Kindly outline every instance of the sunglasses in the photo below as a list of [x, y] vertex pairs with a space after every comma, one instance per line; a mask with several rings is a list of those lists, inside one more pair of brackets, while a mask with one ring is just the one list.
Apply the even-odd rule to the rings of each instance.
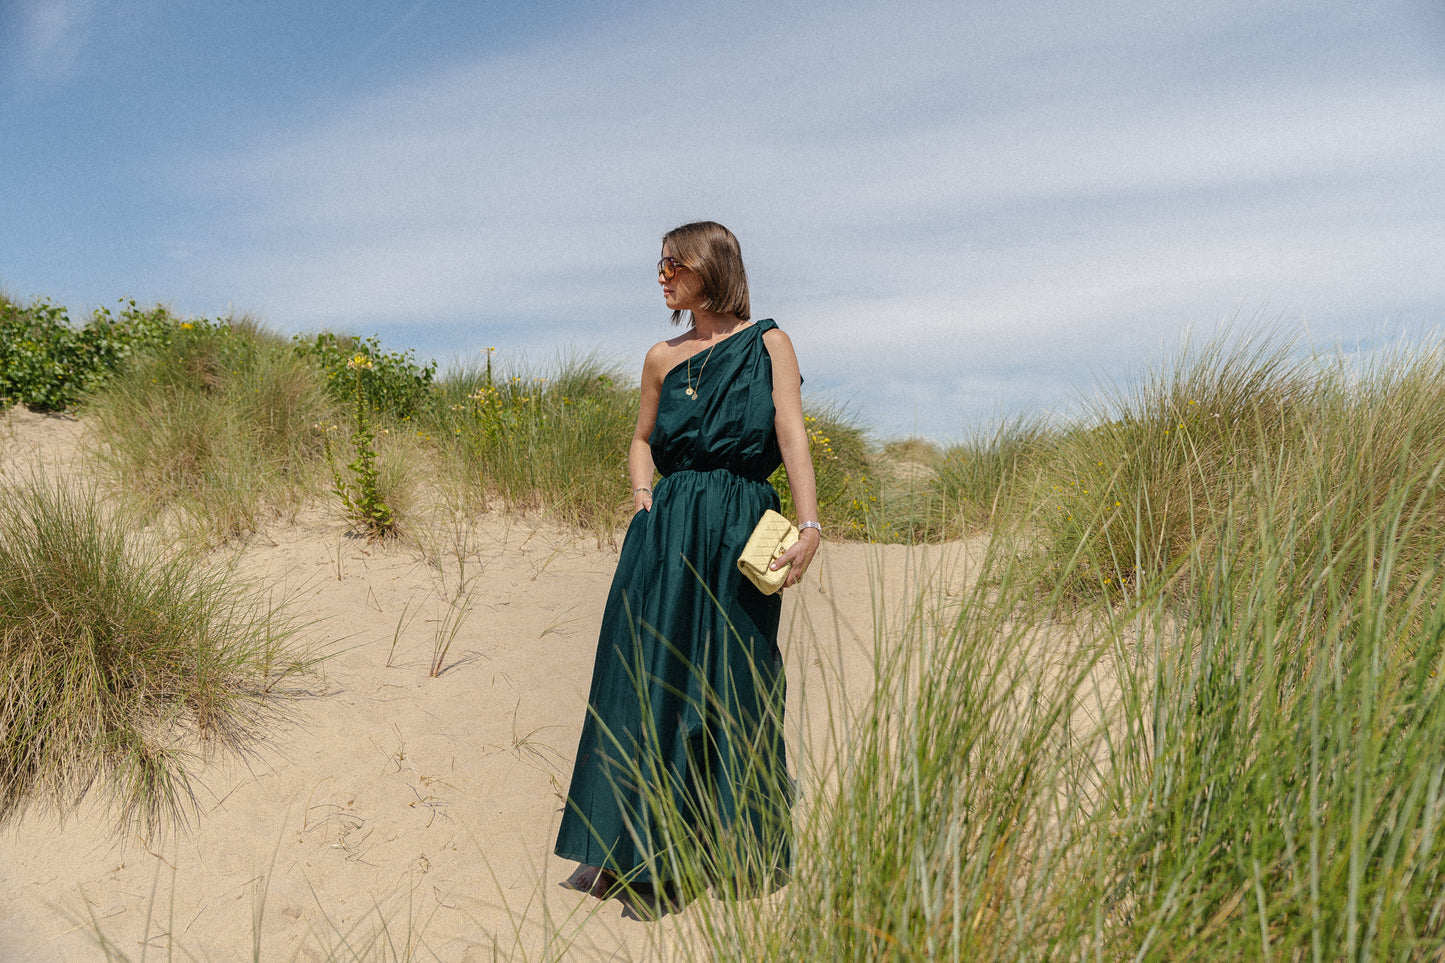
[[669, 256], [661, 258], [657, 265], [657, 271], [665, 281], [673, 279], [679, 269], [687, 266], [679, 259]]

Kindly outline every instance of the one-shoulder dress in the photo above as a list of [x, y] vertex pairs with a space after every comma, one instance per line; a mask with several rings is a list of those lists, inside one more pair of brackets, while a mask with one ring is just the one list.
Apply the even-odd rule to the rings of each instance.
[[625, 880], [656, 885], [679, 878], [679, 866], [703, 867], [712, 878], [769, 887], [785, 879], [790, 865], [791, 783], [787, 774], [782, 727], [786, 684], [777, 642], [781, 597], [762, 595], [737, 569], [736, 560], [763, 511], [780, 507], [778, 495], [767, 479], [782, 461], [774, 425], [771, 362], [762, 337], [776, 323], [762, 320], [716, 344], [710, 357], [679, 364], [664, 377], [650, 447], [658, 473], [651, 509], [637, 512], [627, 530], [604, 612], [585, 719], [555, 851], [561, 857], [609, 870]]

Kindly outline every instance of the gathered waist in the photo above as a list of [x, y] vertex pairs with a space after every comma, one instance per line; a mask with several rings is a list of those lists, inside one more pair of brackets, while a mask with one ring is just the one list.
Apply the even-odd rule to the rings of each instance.
[[716, 467], [714, 468], [693, 468], [681, 469], [668, 473], [662, 474], [662, 481], [671, 481], [675, 484], [685, 480], [690, 476], [698, 477], [702, 480], [734, 480], [772, 487], [768, 480], [768, 476], [754, 477], [743, 474], [727, 467]]

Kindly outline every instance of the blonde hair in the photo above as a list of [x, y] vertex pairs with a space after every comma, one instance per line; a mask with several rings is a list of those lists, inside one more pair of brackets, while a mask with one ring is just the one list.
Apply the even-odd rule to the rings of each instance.
[[[731, 315], [745, 321], [750, 319], [750, 299], [746, 274], [737, 238], [725, 227], [713, 221], [700, 221], [681, 225], [663, 236], [663, 247], [671, 246], [673, 257], [697, 275], [702, 283], [703, 309]], [[675, 325], [680, 324], [683, 312], [677, 310], [672, 313], [671, 322]], [[688, 311], [690, 327], [696, 322]]]

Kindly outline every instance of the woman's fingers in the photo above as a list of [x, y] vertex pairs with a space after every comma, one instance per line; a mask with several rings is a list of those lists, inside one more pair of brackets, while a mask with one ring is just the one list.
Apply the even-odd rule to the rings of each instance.
[[777, 570], [791, 564], [791, 568], [784, 582], [783, 588], [791, 587], [801, 581], [804, 576], [816, 550], [816, 546], [807, 544], [807, 540], [800, 540], [791, 547], [772, 563], [771, 568]]
[[799, 543], [790, 548], [772, 562], [770, 567], [775, 570], [782, 568], [790, 563], [796, 565], [801, 561], [805, 567], [807, 563], [807, 559], [811, 554]]

